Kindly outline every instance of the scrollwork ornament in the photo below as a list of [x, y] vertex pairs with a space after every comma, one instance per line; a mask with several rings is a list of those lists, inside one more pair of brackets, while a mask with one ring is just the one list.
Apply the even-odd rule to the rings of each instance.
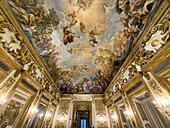
[[8, 91], [15, 81], [16, 80], [11, 77], [9, 77], [5, 83], [0, 87], [0, 99], [4, 96], [7, 91]]
[[[28, 47], [24, 41], [21, 35], [17, 32], [13, 26], [2, 13], [1, 11], [0, 13], [0, 43], [3, 48], [15, 58], [18, 62], [18, 63], [22, 65], [23, 69], [19, 69], [15, 74], [15, 76], [16, 78], [18, 74], [23, 72], [26, 71], [35, 78], [35, 80], [39, 82], [41, 86], [43, 86], [45, 85], [48, 92], [49, 92], [55, 97], [53, 91], [53, 95], [51, 92], [52, 89], [51, 88], [55, 88], [55, 86], [54, 85], [49, 88], [49, 81], [46, 75], [45, 74], [44, 69], [41, 68], [36, 60], [32, 54], [29, 50]], [[4, 35], [8, 34], [9, 35], [8, 38]], [[47, 80], [48, 82], [46, 82]], [[47, 87], [46, 85], [47, 83]]]
[[14, 28], [10, 23], [6, 22], [5, 18], [0, 14], [0, 33], [4, 33], [6, 32], [2, 29], [7, 28], [12, 32], [15, 32], [15, 29]]

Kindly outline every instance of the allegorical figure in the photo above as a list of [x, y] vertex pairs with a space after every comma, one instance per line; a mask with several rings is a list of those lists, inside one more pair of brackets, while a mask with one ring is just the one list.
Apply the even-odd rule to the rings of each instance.
[[70, 29], [69, 31], [68, 27], [65, 27], [63, 31], [64, 33], [63, 41], [64, 45], [68, 45], [66, 44], [71, 43], [74, 41], [74, 37], [76, 37], [80, 38], [80, 36], [75, 36], [75, 32], [74, 34]]
[[85, 34], [86, 32], [85, 33], [86, 28], [85, 30], [85, 26], [81, 21], [80, 24], [80, 31]]
[[89, 42], [92, 47], [95, 47], [98, 43], [96, 40], [96, 35], [99, 35], [99, 33], [97, 33], [97, 31], [96, 26], [93, 31], [92, 29], [89, 33]]

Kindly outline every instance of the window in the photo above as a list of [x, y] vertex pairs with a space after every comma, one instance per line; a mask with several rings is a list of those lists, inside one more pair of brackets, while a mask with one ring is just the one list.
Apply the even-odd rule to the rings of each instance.
[[86, 128], [86, 121], [87, 123], [86, 119], [81, 119], [81, 128]]

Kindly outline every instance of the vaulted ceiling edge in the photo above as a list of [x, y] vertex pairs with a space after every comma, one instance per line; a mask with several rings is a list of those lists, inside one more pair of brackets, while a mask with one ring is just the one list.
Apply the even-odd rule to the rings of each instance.
[[154, 14], [152, 18], [151, 16], [147, 26], [145, 26], [144, 30], [142, 32], [139, 36], [139, 37], [135, 39], [136, 43], [135, 43], [136, 45], [135, 46], [129, 55], [124, 62], [114, 78], [113, 79], [108, 87], [105, 91], [104, 93], [106, 93], [109, 88], [113, 85], [116, 80], [120, 78], [122, 71], [124, 71], [123, 69], [128, 66], [128, 64], [131, 60], [132, 62], [135, 55], [136, 52], [137, 54], [137, 49], [138, 51], [141, 44], [145, 39], [143, 38], [146, 38], [149, 33], [150, 35], [149, 30], [150, 32], [152, 28], [153, 30], [153, 27], [160, 19], [167, 9], [169, 5], [168, 2], [169, 1], [165, 1], [159, 4], [161, 5], [159, 7]]
[[[148, 27], [143, 34], [142, 38], [140, 38], [140, 39], [137, 46], [136, 45], [132, 52], [127, 59], [119, 71], [114, 79], [105, 92], [104, 95], [106, 103], [111, 99], [118, 95], [118, 93], [124, 93], [122, 92], [129, 93], [124, 90], [128, 91], [127, 90], [128, 87], [131, 91], [135, 89], [140, 85], [135, 85], [136, 87], [130, 87], [134, 81], [140, 81], [141, 83], [140, 78], [146, 77], [144, 78], [149, 79], [150, 79], [148, 74], [147, 72], [151, 70], [156, 64], [157, 66], [159, 55], [163, 53], [165, 57], [166, 55], [166, 50], [169, 46], [169, 38], [170, 40], [169, 33], [169, 28], [170, 10], [169, 5], [167, 1], [164, 1], [161, 5], [152, 19]], [[155, 64], [153, 62], [153, 60], [157, 60]], [[134, 53], [133, 51], [135, 50], [136, 50]]]
[[[20, 24], [17, 20], [16, 18], [11, 11], [8, 5], [9, 4], [5, 2], [7, 1], [2, 1], [4, 0], [0, 1], [1, 6], [0, 6], [3, 11], [12, 24], [17, 30], [18, 33], [21, 34], [25, 44], [28, 46], [28, 47], [29, 48], [24, 51], [27, 52], [27, 50], [30, 52], [31, 58], [32, 56], [34, 61], [35, 59], [35, 63], [38, 65], [36, 67], [40, 68], [41, 66], [42, 71], [40, 72], [46, 76], [44, 78], [42, 74], [42, 76], [44, 79], [45, 81], [46, 79], [46, 85], [47, 83], [49, 84], [53, 87], [55, 85], [55, 84], [52, 77], [51, 76], [46, 68], [44, 64], [36, 52], [32, 45], [29, 41], [23, 30], [20, 25]], [[54, 88], [58, 90], [55, 92], [59, 92], [61, 95], [61, 92], [60, 92], [58, 87], [56, 85]], [[38, 79], [38, 82], [42, 83], [43, 80], [39, 81]], [[14, 48], [15, 50], [15, 45]], [[44, 86], [46, 86], [45, 84]]]

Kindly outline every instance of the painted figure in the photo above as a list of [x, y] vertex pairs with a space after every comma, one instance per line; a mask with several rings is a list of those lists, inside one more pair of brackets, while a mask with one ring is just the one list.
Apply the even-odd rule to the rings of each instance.
[[85, 30], [86, 32], [85, 26], [81, 21], [80, 23], [80, 31], [85, 34], [86, 33]]
[[98, 42], [96, 40], [96, 35], [99, 35], [99, 33], [97, 33], [97, 30], [95, 25], [95, 28], [89, 32], [89, 44], [93, 47], [97, 46]]
[[75, 36], [75, 32], [74, 34], [70, 29], [69, 31], [68, 27], [65, 27], [63, 32], [64, 32], [63, 42], [65, 46], [66, 45], [69, 43], [72, 43], [74, 41], [74, 37], [80, 38], [80, 36]]

